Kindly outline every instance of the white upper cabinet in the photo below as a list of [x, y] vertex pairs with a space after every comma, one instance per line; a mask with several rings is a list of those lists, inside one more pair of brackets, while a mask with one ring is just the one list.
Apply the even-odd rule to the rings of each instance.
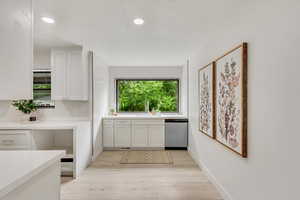
[[51, 96], [52, 100], [62, 100], [66, 99], [67, 95], [66, 86], [67, 80], [66, 82], [67, 60], [67, 53], [64, 51], [52, 51], [51, 58], [52, 71], [51, 76], [51, 82], [52, 86], [51, 91]]
[[82, 50], [66, 49], [53, 49], [51, 52], [52, 81], [52, 96], [51, 94], [53, 100], [69, 100], [88, 101], [88, 65], [84, 61], [84, 55]]
[[88, 100], [87, 85], [87, 65], [84, 65], [83, 60], [83, 56], [82, 51], [70, 51], [68, 54], [68, 59], [69, 63], [67, 66], [67, 81], [68, 79], [67, 88], [67, 93], [70, 100]]
[[28, 99], [32, 99], [32, 86], [33, 50], [32, 25], [33, 18], [32, 11], [32, 0], [1, 0], [0, 13], [0, 85], [0, 100]]

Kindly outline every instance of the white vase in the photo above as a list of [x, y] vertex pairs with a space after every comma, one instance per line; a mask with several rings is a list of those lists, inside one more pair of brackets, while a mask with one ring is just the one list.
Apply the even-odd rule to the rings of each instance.
[[[28, 120], [32, 122], [38, 121], [37, 120], [37, 111], [30, 113], [29, 116]], [[31, 120], [31, 118], [36, 118], [33, 120]]]

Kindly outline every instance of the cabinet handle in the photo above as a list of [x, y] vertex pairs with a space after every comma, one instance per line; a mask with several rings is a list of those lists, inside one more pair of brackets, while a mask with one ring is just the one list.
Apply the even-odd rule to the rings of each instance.
[[9, 145], [14, 143], [14, 140], [8, 140], [10, 139], [6, 140], [2, 140], [2, 143], [5, 145]]

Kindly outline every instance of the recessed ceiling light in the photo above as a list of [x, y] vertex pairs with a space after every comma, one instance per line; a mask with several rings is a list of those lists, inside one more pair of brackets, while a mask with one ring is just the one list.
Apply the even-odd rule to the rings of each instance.
[[139, 25], [143, 25], [144, 24], [144, 20], [141, 18], [137, 18], [133, 20], [134, 24]]
[[48, 17], [43, 17], [41, 18], [45, 23], [54, 24], [55, 22], [56, 21], [52, 18]]

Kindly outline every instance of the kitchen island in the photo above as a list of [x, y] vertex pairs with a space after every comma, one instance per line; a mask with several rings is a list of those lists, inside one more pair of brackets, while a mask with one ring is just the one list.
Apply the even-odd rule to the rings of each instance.
[[0, 167], [0, 200], [23, 200], [27, 199], [34, 200], [60, 200], [60, 159], [65, 155], [65, 151], [0, 151], [0, 158], [1, 162]]

